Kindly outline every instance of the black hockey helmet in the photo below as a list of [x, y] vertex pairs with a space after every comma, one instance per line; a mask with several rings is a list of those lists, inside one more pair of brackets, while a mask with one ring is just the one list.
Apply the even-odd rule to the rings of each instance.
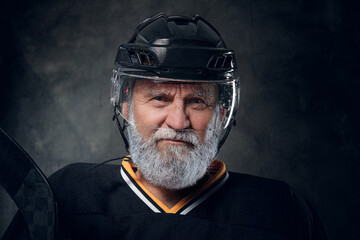
[[[239, 102], [239, 82], [235, 75], [237, 69], [234, 51], [227, 49], [224, 41], [217, 30], [207, 21], [198, 15], [196, 15], [191, 18], [180, 16], [167, 16], [163, 13], [159, 13], [139, 24], [134, 34], [127, 43], [120, 45], [116, 56], [115, 63], [116, 69], [113, 69], [111, 98], [111, 102], [114, 106], [114, 117], [117, 121], [127, 149], [128, 143], [124, 133], [126, 125], [128, 122], [121, 112], [123, 103], [129, 101], [134, 80], [149, 80], [159, 82], [173, 82], [203, 84], [216, 84], [219, 88], [219, 98], [221, 105], [225, 111], [225, 115], [219, 127], [223, 129], [223, 136], [219, 144], [219, 150], [224, 142], [233, 124], [235, 123], [234, 118]], [[124, 124], [122, 127], [118, 118], [120, 114], [124, 119]]]

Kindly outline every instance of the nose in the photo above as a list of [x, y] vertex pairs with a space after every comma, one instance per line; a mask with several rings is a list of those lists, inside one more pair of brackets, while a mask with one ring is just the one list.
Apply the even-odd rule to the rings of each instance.
[[173, 103], [173, 105], [168, 111], [167, 117], [166, 118], [165, 123], [167, 126], [168, 127], [177, 130], [181, 130], [186, 129], [190, 127], [190, 121], [188, 115], [185, 111], [184, 104], [182, 103]]

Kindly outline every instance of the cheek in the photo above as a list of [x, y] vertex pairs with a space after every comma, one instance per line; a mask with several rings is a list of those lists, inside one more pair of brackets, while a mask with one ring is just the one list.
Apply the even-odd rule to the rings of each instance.
[[133, 108], [133, 115], [137, 130], [143, 137], [148, 138], [154, 133], [164, 120], [166, 116], [163, 112], [154, 110], [155, 109], [147, 107], [144, 105], [137, 105], [137, 106]]
[[197, 130], [197, 134], [198, 134], [201, 140], [204, 140], [206, 134], [206, 130], [211, 119], [213, 114], [213, 111], [208, 111], [204, 110], [206, 111], [199, 111], [195, 112], [195, 111], [190, 114], [190, 120], [192, 128], [192, 129]]
[[156, 127], [160, 125], [164, 120], [166, 117], [166, 112], [164, 111], [160, 111], [155, 108], [151, 108], [144, 105], [137, 105], [137, 106], [133, 108], [133, 113], [134, 119], [137, 125], [148, 127]]

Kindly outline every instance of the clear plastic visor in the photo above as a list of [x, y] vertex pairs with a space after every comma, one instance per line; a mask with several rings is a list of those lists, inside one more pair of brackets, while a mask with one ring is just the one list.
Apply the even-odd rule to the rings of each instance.
[[203, 136], [206, 132], [215, 130], [222, 132], [232, 124], [238, 106], [239, 98], [239, 84], [237, 79], [233, 79], [218, 81], [209, 80], [205, 81], [194, 80], [196, 81], [152, 77], [133, 75], [114, 70], [112, 78], [111, 102], [116, 108], [117, 113], [130, 125], [139, 131], [144, 133], [158, 130], [159, 129], [170, 129], [178, 131], [194, 131]]

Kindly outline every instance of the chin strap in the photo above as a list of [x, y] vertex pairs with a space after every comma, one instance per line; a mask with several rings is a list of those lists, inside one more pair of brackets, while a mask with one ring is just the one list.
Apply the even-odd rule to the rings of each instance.
[[226, 140], [229, 134], [232, 127], [232, 126], [236, 126], [236, 120], [234, 119], [233, 123], [229, 125], [229, 126], [226, 131], [223, 137], [219, 143], [218, 145], [217, 152], [218, 153]]
[[118, 128], [125, 145], [126, 150], [129, 154], [129, 143], [126, 137], [124, 132], [127, 126], [127, 122], [124, 120], [122, 126], [119, 117], [120, 113], [118, 112], [116, 107], [114, 107], [114, 114], [112, 119], [114, 120], [112, 121], [116, 120], [117, 126]]

